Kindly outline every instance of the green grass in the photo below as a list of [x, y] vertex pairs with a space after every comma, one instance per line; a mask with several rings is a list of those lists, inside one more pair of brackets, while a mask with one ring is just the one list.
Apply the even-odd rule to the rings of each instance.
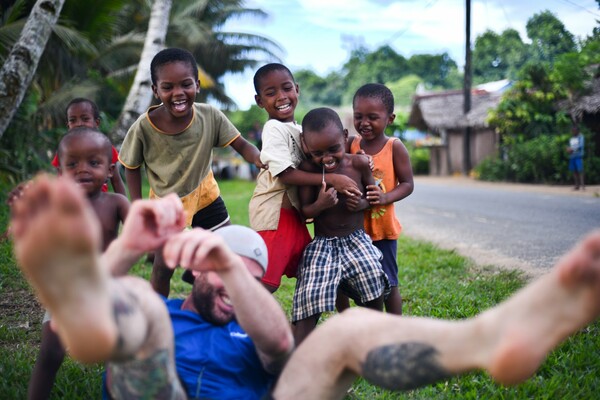
[[[398, 247], [399, 276], [405, 314], [415, 316], [429, 316], [454, 319], [466, 318], [494, 305], [506, 298], [526, 282], [519, 272], [502, 271], [492, 266], [478, 267], [453, 251], [441, 250], [428, 243], [401, 236]], [[595, 399], [600, 389], [600, 381], [597, 377], [600, 370], [600, 359], [597, 355], [600, 344], [600, 323], [595, 323], [573, 336], [549, 356], [536, 375], [521, 385], [509, 388], [494, 384], [485, 373], [474, 373], [406, 393], [394, 393], [378, 389], [359, 378], [346, 398], [351, 399], [555, 399]], [[10, 242], [5, 241], [0, 244], [0, 374], [0, 399], [21, 399], [26, 397], [27, 383], [38, 351], [43, 311], [32, 296], [13, 259]], [[52, 399], [88, 399], [100, 397], [100, 365], [84, 367], [68, 359], [60, 368]], [[233, 223], [248, 225], [248, 202], [255, 184], [245, 181], [223, 181], [219, 183]], [[289, 315], [295, 280], [284, 278], [276, 297]], [[173, 296], [183, 296], [190, 287], [179, 279], [179, 271], [171, 285]], [[142, 261], [133, 268], [133, 273], [147, 278], [151, 267]], [[5, 230], [9, 212], [4, 206], [0, 212], [0, 227]], [[1, 205], [9, 188], [2, 187], [0, 193]]]

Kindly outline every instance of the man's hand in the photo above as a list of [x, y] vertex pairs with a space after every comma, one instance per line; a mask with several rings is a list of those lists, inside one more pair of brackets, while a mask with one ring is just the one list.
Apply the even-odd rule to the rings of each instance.
[[169, 237], [181, 231], [185, 226], [185, 213], [181, 201], [177, 195], [173, 193], [163, 198], [151, 200], [137, 200], [133, 202], [123, 227], [122, 232], [120, 237], [127, 251], [142, 254], [156, 249], [163, 245]]
[[240, 257], [231, 251], [222, 237], [208, 230], [197, 228], [192, 230], [182, 232], [171, 237], [165, 244], [163, 251], [163, 256], [168, 267], [174, 269], [179, 265], [184, 268], [196, 271], [203, 272], [212, 271], [217, 272], [229, 270], [237, 263], [241, 263]]

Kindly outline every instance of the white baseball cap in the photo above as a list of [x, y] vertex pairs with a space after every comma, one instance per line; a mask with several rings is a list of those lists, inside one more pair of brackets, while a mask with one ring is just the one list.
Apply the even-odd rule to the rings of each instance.
[[[232, 251], [240, 256], [254, 260], [262, 267], [264, 272], [267, 272], [268, 256], [267, 246], [261, 236], [255, 231], [248, 227], [240, 225], [228, 225], [213, 231], [222, 237]], [[185, 270], [182, 276], [183, 281], [193, 284], [195, 278], [190, 270]]]

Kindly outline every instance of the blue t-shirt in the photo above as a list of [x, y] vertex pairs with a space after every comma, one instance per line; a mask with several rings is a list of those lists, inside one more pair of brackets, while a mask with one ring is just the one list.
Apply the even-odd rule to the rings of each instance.
[[189, 398], [232, 399], [259, 399], [267, 393], [274, 381], [274, 376], [265, 371], [251, 339], [235, 320], [223, 326], [217, 326], [205, 321], [201, 316], [193, 312], [180, 309], [184, 300], [178, 299], [167, 300], [163, 298], [167, 306], [172, 322], [175, 338], [175, 353], [177, 372], [186, 389]]

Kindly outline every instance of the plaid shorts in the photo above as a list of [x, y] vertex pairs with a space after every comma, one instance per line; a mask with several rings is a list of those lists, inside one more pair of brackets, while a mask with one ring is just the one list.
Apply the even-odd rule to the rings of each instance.
[[363, 230], [359, 230], [346, 237], [315, 237], [311, 243], [306, 247], [299, 269], [293, 303], [292, 321], [295, 322], [323, 312], [334, 311], [338, 287], [351, 298], [362, 303], [368, 302], [388, 293], [390, 289], [387, 277], [381, 266], [381, 252], [373, 245], [369, 236]]

